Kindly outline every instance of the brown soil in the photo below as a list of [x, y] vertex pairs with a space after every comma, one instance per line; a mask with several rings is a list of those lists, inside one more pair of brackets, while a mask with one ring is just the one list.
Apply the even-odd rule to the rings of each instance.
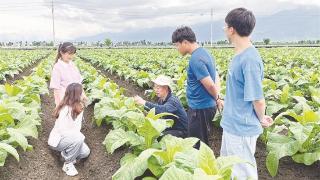
[[[290, 157], [286, 157], [281, 159], [279, 165], [278, 173], [276, 177], [272, 178], [269, 174], [265, 164], [266, 164], [266, 159], [267, 153], [265, 144], [258, 139], [256, 150], [256, 159], [258, 167], [258, 171], [259, 179], [265, 179], [288, 180], [320, 180], [320, 162], [318, 161], [311, 166], [307, 166], [303, 164], [299, 164], [294, 162]], [[94, 65], [93, 66], [98, 69], [115, 82], [121, 87], [128, 89], [127, 96], [131, 95], [133, 93], [138, 94], [142, 96], [144, 91], [145, 90], [135, 85], [131, 82], [128, 82], [123, 80], [117, 76], [111, 74], [102, 68]], [[213, 136], [210, 140], [212, 148], [216, 156], [219, 156], [222, 136], [222, 129], [215, 127], [214, 129]]]
[[[104, 69], [103, 68], [91, 63], [95, 68], [101, 72], [107, 77], [117, 84], [120, 87], [125, 88], [126, 91], [124, 93], [127, 97], [131, 97], [137, 95], [138, 95], [145, 99], [149, 99], [148, 98], [145, 94], [145, 90], [142, 88], [138, 86], [134, 85], [133, 81], [125, 80], [124, 79], [118, 76], [114, 73], [112, 74], [108, 71]], [[80, 58], [83, 60], [89, 63], [91, 62], [87, 60], [84, 58]]]
[[[278, 172], [277, 176], [273, 178], [270, 176], [266, 167], [266, 159], [267, 153], [265, 144], [259, 140], [258, 140], [256, 148], [256, 153], [255, 155], [258, 167], [258, 171], [259, 179], [267, 180], [271, 179], [280, 180], [320, 180], [320, 163], [319, 161], [310, 166], [307, 166], [303, 164], [299, 164], [294, 162], [290, 157], [285, 157], [280, 160]], [[222, 128], [214, 127], [213, 137], [210, 140], [212, 149], [217, 157], [220, 153], [221, 142], [222, 136]]]
[[108, 131], [109, 127], [95, 127], [92, 122], [93, 114], [93, 105], [87, 107], [84, 114], [85, 118], [82, 131], [86, 137], [86, 142], [91, 150], [91, 154], [87, 159], [76, 164], [79, 175], [72, 178], [68, 177], [62, 170], [63, 161], [61, 159], [58, 153], [53, 151], [48, 148], [47, 141], [50, 132], [54, 124], [54, 120], [51, 115], [54, 108], [54, 103], [53, 94], [51, 91], [49, 95], [44, 95], [41, 97], [42, 103], [42, 125], [40, 130], [38, 139], [30, 139], [30, 143], [34, 147], [33, 151], [27, 152], [20, 151], [20, 162], [17, 162], [14, 158], [9, 157], [4, 167], [0, 167], [0, 179], [111, 179], [111, 177], [119, 167], [120, 159], [124, 154], [124, 150], [117, 151], [111, 155], [107, 153], [102, 143]]
[[[111, 179], [111, 177], [119, 167], [120, 158], [123, 157], [126, 150], [118, 150], [111, 155], [106, 153], [106, 151], [102, 143], [110, 128], [111, 127], [95, 127], [92, 122], [93, 114], [93, 105], [90, 105], [85, 111], [85, 120], [82, 131], [86, 137], [86, 142], [91, 150], [91, 154], [87, 160], [77, 163], [76, 167], [80, 174], [75, 177], [71, 178], [65, 175], [65, 174], [61, 169], [63, 163], [60, 158], [59, 154], [49, 149], [47, 145], [48, 136], [54, 124], [54, 120], [51, 115], [54, 105], [53, 93], [51, 91], [49, 95], [44, 95], [41, 97], [42, 105], [42, 125], [39, 134], [39, 139], [30, 139], [30, 144], [32, 144], [35, 150], [28, 152], [22, 152], [20, 149], [20, 162], [17, 162], [11, 155], [7, 160], [5, 167], [0, 167], [0, 180], [15, 179]], [[271, 177], [267, 171], [265, 164], [266, 154], [266, 149], [264, 144], [259, 140], [257, 144], [256, 157], [258, 167], [259, 179], [295, 180], [313, 180], [320, 179], [320, 163], [318, 162], [310, 166], [295, 163], [288, 157], [280, 160], [278, 175], [274, 178]], [[127, 89], [125, 94], [128, 96], [132, 96], [137, 94], [144, 97], [144, 90], [126, 81], [121, 80], [119, 77], [112, 75], [100, 68], [96, 68], [101, 70], [104, 74], [118, 84], [119, 86]], [[214, 151], [216, 156], [219, 156], [221, 141], [222, 129], [215, 127], [211, 140], [212, 144], [211, 146]]]

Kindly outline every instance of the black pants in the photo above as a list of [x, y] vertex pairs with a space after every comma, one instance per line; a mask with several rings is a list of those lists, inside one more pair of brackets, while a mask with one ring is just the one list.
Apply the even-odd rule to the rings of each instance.
[[[188, 111], [188, 116], [189, 120], [188, 127], [188, 136], [190, 137], [194, 137], [198, 138], [203, 142], [208, 145], [209, 143], [209, 137], [212, 133], [213, 121], [212, 121], [214, 117], [216, 112], [216, 107], [211, 107], [213, 108], [199, 109], [195, 109], [189, 108]], [[198, 150], [200, 146], [200, 142], [199, 141], [195, 146]]]
[[186, 138], [188, 133], [185, 131], [174, 129], [168, 129], [170, 130], [165, 130], [163, 133], [163, 135], [165, 135], [169, 134], [173, 136], [184, 138]]

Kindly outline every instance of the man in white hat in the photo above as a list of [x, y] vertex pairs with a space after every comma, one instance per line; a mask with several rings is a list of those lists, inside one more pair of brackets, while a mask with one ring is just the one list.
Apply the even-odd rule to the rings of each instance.
[[166, 134], [170, 134], [174, 136], [181, 137], [186, 137], [187, 135], [187, 131], [188, 121], [186, 112], [183, 107], [180, 101], [177, 97], [172, 94], [172, 87], [173, 83], [171, 79], [171, 78], [168, 77], [163, 75], [159, 75], [154, 81], [153, 79], [154, 85], [154, 89], [157, 96], [159, 98], [157, 103], [153, 103], [146, 101], [139, 96], [135, 96], [134, 98], [136, 103], [144, 106], [146, 110], [151, 110], [149, 109], [155, 108], [156, 115], [157, 114], [166, 112], [167, 113], [171, 113], [177, 116], [178, 117], [171, 116], [167, 117], [174, 120], [174, 124], [171, 128], [167, 128], [163, 133], [164, 135]]

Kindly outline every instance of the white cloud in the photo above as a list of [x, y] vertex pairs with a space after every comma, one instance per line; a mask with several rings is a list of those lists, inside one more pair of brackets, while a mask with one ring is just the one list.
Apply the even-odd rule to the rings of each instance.
[[[173, 26], [177, 26], [183, 24], [195, 24], [201, 22], [205, 22], [210, 20], [210, 8], [214, 8], [214, 20], [223, 20], [228, 11], [237, 7], [245, 7], [251, 10], [258, 16], [272, 14], [282, 10], [291, 9], [300, 6], [315, 5], [320, 6], [320, 1], [316, 0], [301, 1], [295, 0], [272, 0], [268, 1], [260, 0], [230, 0], [223, 2], [216, 0], [200, 0], [196, 1], [192, 0], [129, 0], [106, 1], [104, 0], [54, 0], [55, 6], [55, 14], [56, 36], [58, 40], [74, 39], [80, 37], [93, 35], [105, 32], [118, 32], [126, 30], [134, 30], [146, 28]], [[0, 40], [52, 40], [52, 34], [51, 5], [51, 0], [2, 0], [0, 3], [0, 20], [1, 24], [0, 33]]]

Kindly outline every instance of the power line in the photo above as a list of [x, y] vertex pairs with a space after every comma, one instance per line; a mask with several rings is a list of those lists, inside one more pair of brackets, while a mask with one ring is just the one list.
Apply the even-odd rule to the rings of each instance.
[[55, 46], [55, 30], [54, 15], [54, 4], [53, 0], [52, 1], [51, 7], [52, 9], [52, 21], [53, 35], [53, 46]]

